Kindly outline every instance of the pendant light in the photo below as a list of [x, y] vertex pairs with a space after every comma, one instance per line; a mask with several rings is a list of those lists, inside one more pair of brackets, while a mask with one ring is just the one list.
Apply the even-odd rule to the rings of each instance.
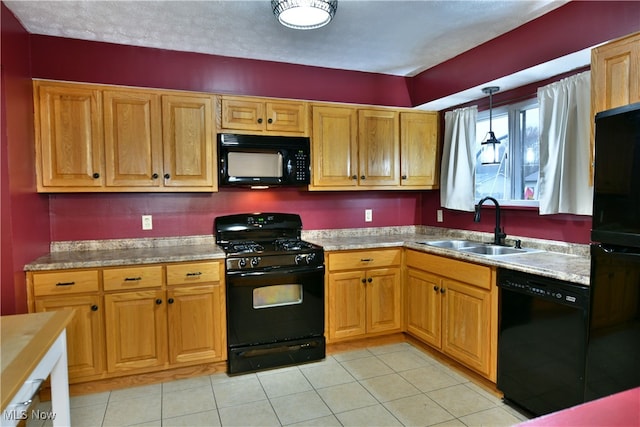
[[498, 86], [490, 86], [482, 89], [483, 93], [489, 94], [489, 131], [484, 139], [481, 143], [481, 149], [480, 160], [483, 165], [500, 164], [499, 144], [500, 144], [492, 130], [492, 95], [500, 89]]
[[305, 30], [319, 28], [328, 24], [336, 14], [338, 0], [272, 0], [271, 4], [273, 12], [281, 24], [289, 28]]

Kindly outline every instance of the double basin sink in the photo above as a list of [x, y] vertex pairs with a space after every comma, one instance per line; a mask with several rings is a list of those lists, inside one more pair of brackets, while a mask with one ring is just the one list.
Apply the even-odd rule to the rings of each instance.
[[438, 241], [427, 241], [417, 242], [417, 243], [440, 248], [455, 250], [463, 253], [467, 253], [489, 257], [496, 257], [515, 254], [520, 254], [536, 252], [541, 252], [540, 250], [528, 248], [520, 248], [504, 246], [467, 240], [440, 240]]

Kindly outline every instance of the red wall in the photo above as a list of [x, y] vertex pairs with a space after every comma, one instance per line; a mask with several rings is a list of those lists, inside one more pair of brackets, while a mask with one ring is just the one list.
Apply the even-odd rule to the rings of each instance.
[[26, 312], [25, 276], [23, 270], [24, 265], [48, 251], [50, 226], [47, 196], [37, 194], [35, 190], [33, 124], [33, 107], [29, 55], [29, 35], [3, 3], [1, 9], [1, 108], [1, 122], [2, 126], [0, 160], [2, 233], [1, 244], [1, 302], [0, 313], [3, 315]]
[[[302, 217], [304, 229], [323, 229], [411, 225], [420, 223], [422, 192], [311, 192], [285, 188], [264, 190], [232, 189], [221, 189], [219, 193], [187, 194], [182, 193], [138, 194], [53, 195], [50, 197], [52, 241], [119, 238], [202, 235], [212, 234], [213, 220], [216, 216], [242, 212], [269, 212], [280, 211], [298, 213]], [[141, 231], [141, 218], [143, 214], [153, 214], [153, 230]], [[373, 208], [373, 222], [364, 223], [364, 209]]]

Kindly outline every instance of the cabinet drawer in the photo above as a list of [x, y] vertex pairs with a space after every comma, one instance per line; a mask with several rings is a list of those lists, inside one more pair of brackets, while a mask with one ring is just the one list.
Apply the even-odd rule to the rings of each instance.
[[163, 283], [163, 271], [162, 266], [154, 266], [142, 267], [138, 266], [129, 268], [105, 269], [103, 272], [104, 289], [105, 291], [160, 287]]
[[97, 292], [99, 289], [99, 278], [97, 269], [88, 271], [64, 271], [45, 273], [33, 273], [33, 288], [35, 296], [56, 295], [87, 292]]
[[490, 267], [480, 265], [463, 261], [460, 261], [445, 257], [439, 256], [413, 251], [407, 251], [406, 256], [406, 263], [407, 267], [415, 268], [473, 285], [486, 289], [491, 289], [493, 281], [492, 271]]
[[401, 261], [401, 251], [398, 249], [389, 249], [387, 250], [381, 250], [346, 252], [329, 253], [329, 267], [330, 271], [379, 267], [384, 267], [392, 265], [399, 265]]
[[216, 262], [209, 262], [205, 263], [193, 263], [169, 265], [167, 267], [167, 285], [194, 284], [201, 282], [216, 282], [220, 281], [220, 264]]

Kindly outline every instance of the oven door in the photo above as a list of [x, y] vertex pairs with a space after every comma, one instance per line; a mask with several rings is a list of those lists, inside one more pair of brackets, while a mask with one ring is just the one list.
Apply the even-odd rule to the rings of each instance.
[[324, 265], [314, 267], [298, 267], [287, 269], [281, 268], [257, 272], [251, 271], [231, 272], [227, 274], [227, 310], [228, 344], [229, 348], [272, 343], [324, 335]]

